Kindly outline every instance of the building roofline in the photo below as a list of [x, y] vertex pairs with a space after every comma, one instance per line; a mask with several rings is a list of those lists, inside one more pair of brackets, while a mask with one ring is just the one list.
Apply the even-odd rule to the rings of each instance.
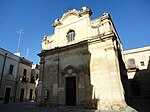
[[130, 54], [137, 53], [141, 52], [150, 51], [150, 46], [144, 46], [146, 47], [136, 48], [128, 50], [126, 50], [125, 49], [124, 54]]
[[20, 57], [11, 52], [5, 49], [0, 47], [1, 50], [7, 52], [5, 53], [9, 53], [19, 58]]

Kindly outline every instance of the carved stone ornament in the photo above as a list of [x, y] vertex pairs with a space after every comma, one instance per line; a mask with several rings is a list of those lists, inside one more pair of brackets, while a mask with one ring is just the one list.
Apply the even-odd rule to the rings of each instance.
[[61, 71], [62, 75], [75, 73], [77, 74], [81, 71], [77, 68], [72, 66], [72, 65], [68, 65], [70, 66], [65, 67], [63, 71], [62, 72]]

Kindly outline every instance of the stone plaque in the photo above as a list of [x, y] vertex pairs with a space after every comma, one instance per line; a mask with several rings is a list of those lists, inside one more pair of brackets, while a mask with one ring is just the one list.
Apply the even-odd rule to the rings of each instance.
[[110, 72], [110, 76], [114, 77], [118, 75], [117, 74], [116, 72]]

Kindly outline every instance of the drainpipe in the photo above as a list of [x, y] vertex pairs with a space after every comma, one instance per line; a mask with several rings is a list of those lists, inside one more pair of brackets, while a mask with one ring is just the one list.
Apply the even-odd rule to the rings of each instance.
[[59, 55], [60, 49], [58, 47], [58, 68], [57, 81], [58, 86], [57, 91], [57, 107], [58, 105], [59, 100], [58, 102], [59, 99], [59, 94], [58, 96], [59, 90], [59, 60], [60, 62]]
[[4, 72], [4, 71], [6, 60], [7, 53], [5, 53], [4, 62], [2, 70], [1, 78], [0, 83], [0, 87], [1, 89], [2, 80]]
[[[15, 86], [14, 90], [15, 88], [14, 93], [14, 104], [16, 101], [16, 96], [19, 94], [16, 94], [18, 89], [18, 77], [21, 77], [19, 75], [19, 70], [20, 66], [19, 68], [20, 64], [20, 59], [18, 62], [17, 74], [16, 77]], [[19, 79], [20, 79], [21, 78], [19, 78]]]

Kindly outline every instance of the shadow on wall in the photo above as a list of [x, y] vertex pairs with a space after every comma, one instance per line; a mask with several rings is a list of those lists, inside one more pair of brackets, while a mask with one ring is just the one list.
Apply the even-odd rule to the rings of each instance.
[[148, 112], [150, 109], [150, 59], [149, 57], [148, 65], [147, 69], [140, 70], [137, 68], [136, 68], [133, 70], [129, 70], [126, 72], [130, 72], [135, 71], [135, 74], [133, 79], [129, 79], [127, 82], [128, 89], [127, 104], [132, 107], [138, 111], [143, 112]]

